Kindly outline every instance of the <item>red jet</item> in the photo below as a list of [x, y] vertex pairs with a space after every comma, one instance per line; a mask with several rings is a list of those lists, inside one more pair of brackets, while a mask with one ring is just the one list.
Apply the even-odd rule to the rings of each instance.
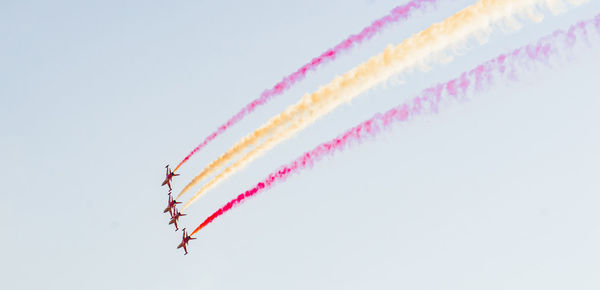
[[165, 213], [169, 212], [171, 216], [172, 217], [173, 217], [175, 212], [177, 211], [176, 206], [176, 205], [181, 203], [182, 202], [177, 202], [173, 199], [172, 195], [169, 195], [168, 207], [162, 212]]
[[173, 177], [175, 176], [179, 176], [179, 174], [176, 174], [172, 172], [169, 168], [169, 165], [167, 165], [166, 168], [166, 177], [161, 186], [168, 185], [169, 189], [169, 194], [171, 190], [171, 185], [170, 183]]
[[182, 242], [177, 247], [178, 249], [183, 247], [185, 254], [183, 255], [187, 255], [188, 254], [187, 249], [187, 243], [191, 240], [193, 240], [197, 238], [192, 238], [188, 235], [186, 234], [186, 230], [184, 227], [183, 232]]
[[172, 217], [169, 223], [170, 224], [174, 224], [176, 229], [175, 228], [176, 232], [178, 229], [178, 224], [177, 226], [178, 219], [182, 216], [186, 216], [186, 214], [181, 214], [175, 207], [174, 210], [172, 213]]

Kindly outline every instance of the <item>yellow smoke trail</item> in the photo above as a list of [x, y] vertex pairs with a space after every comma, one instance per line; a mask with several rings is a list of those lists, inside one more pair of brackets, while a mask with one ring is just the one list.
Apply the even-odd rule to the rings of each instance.
[[[300, 101], [271, 119], [264, 125], [244, 138], [224, 154], [210, 164], [186, 186], [178, 196], [179, 197], [204, 178], [254, 145], [268, 137], [270, 138], [250, 151], [241, 159], [216, 176], [197, 192], [184, 206], [185, 208], [207, 191], [258, 157], [263, 153], [292, 136], [341, 104], [349, 101], [361, 93], [388, 79], [393, 75], [410, 71], [417, 67], [425, 66], [427, 62], [437, 58], [449, 60], [448, 56], [443, 55], [444, 51], [459, 46], [471, 37], [476, 37], [481, 42], [485, 42], [493, 24], [503, 24], [515, 29], [521, 27], [515, 16], [526, 16], [536, 22], [541, 21], [543, 16], [537, 10], [538, 6], [545, 6], [553, 13], [558, 13], [565, 9], [563, 0], [481, 0], [439, 23], [437, 23], [405, 40], [396, 46], [388, 46], [383, 52], [341, 76], [336, 77], [332, 82], [313, 93], [304, 95]], [[568, 0], [576, 6], [587, 0]]]

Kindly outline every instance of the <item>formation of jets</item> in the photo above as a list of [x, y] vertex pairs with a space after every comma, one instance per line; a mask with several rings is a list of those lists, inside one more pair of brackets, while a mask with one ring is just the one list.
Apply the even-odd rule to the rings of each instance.
[[[166, 177], [161, 186], [168, 185], [169, 189], [168, 196], [169, 196], [168, 203], [167, 207], [164, 209], [163, 214], [168, 212], [171, 218], [168, 224], [174, 224], [176, 232], [178, 229], [178, 224], [179, 218], [187, 214], [183, 214], [177, 210], [176, 205], [182, 203], [176, 201], [172, 196], [172, 192], [171, 181], [174, 176], [178, 176], [180, 174], [176, 174], [170, 170], [169, 165], [166, 165]], [[178, 249], [183, 247], [185, 252], [184, 256], [188, 254], [187, 247], [187, 243], [191, 240], [195, 239], [186, 234], [186, 230], [184, 227], [183, 231], [183, 235], [182, 242], [178, 245]]]

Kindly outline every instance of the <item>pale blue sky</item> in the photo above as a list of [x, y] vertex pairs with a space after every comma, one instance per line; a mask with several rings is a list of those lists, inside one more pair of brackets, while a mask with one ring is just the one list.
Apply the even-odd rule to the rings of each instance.
[[[592, 48], [577, 50], [565, 61], [529, 74], [519, 83], [502, 84], [464, 104], [458, 104], [436, 115], [413, 121], [326, 160], [253, 199], [203, 230], [191, 244], [188, 257], [175, 248], [182, 236], [167, 225], [165, 188], [160, 187], [166, 163], [177, 163], [210, 132], [265, 89], [307, 61], [405, 1], [13, 1], [0, 2], [0, 146], [2, 194], [0, 216], [0, 289], [596, 289], [600, 288], [600, 214], [596, 208], [600, 201], [600, 144], [597, 79], [600, 41], [592, 42]], [[489, 58], [600, 12], [600, 1], [593, 2], [558, 16], [550, 16], [541, 24], [526, 23], [520, 32], [496, 33], [486, 45], [469, 44], [469, 50], [449, 64], [434, 66], [431, 71], [416, 73], [366, 93], [267, 154], [191, 207], [181, 224], [192, 229], [217, 208], [285, 162], [363, 120], [409, 98], [428, 85], [447, 80]], [[441, 0], [438, 7], [394, 27], [323, 68], [213, 142], [181, 169], [182, 175], [174, 180], [178, 190], [209, 162], [239, 139], [296, 100], [372, 55], [475, 1]]]

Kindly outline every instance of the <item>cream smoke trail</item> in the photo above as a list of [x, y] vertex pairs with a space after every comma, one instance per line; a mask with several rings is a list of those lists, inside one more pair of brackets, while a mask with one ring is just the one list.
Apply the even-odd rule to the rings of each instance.
[[[210, 164], [184, 188], [178, 197], [182, 195], [204, 178], [231, 160], [258, 143], [255, 148], [220, 174], [215, 177], [196, 193], [183, 207], [186, 208], [201, 195], [257, 158], [270, 149], [289, 138], [338, 106], [351, 100], [361, 93], [385, 81], [395, 74], [407, 72], [440, 58], [449, 59], [443, 54], [449, 49], [457, 47], [472, 37], [485, 40], [485, 36], [492, 32], [492, 25], [504, 24], [518, 29], [517, 17], [526, 17], [538, 22], [543, 18], [537, 9], [545, 6], [555, 13], [564, 9], [563, 0], [481, 0], [476, 3], [460, 11], [442, 22], [434, 24], [425, 30], [413, 35], [395, 46], [388, 46], [385, 51], [341, 76], [336, 77], [332, 82], [313, 93], [304, 95], [298, 103], [289, 107], [285, 111], [269, 120], [266, 124], [244, 138], [225, 153]], [[586, 0], [567, 0], [573, 4], [581, 4]]]

